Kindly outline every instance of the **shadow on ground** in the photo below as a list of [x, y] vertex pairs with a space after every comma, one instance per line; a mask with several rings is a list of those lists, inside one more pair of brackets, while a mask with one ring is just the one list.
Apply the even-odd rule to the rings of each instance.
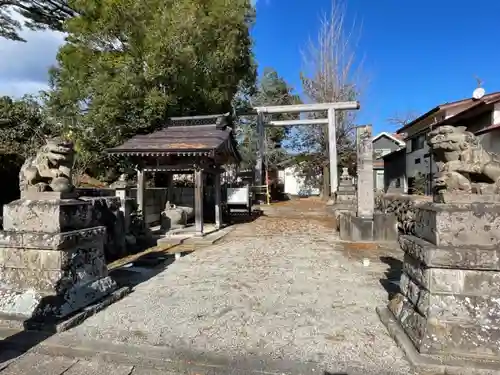
[[[37, 345], [57, 333], [56, 325], [44, 325], [41, 331], [32, 329], [32, 324], [29, 319], [25, 321], [19, 321], [18, 326], [24, 326], [24, 330], [12, 329], [6, 328], [0, 329], [1, 335], [3, 338], [0, 342], [0, 371], [6, 368], [11, 362]], [[110, 276], [118, 283], [119, 287], [128, 286], [132, 288], [148, 280], [164, 270], [175, 261], [175, 254], [167, 254], [163, 251], [157, 251], [145, 254], [121, 266], [110, 270]], [[181, 252], [181, 256], [185, 256], [188, 252]]]
[[[117, 282], [120, 287], [125, 286], [134, 287], [150, 279], [166, 269], [175, 261], [175, 255], [167, 253], [164, 251], [153, 251], [145, 254], [121, 266], [110, 270], [110, 276]], [[188, 251], [183, 251], [179, 249], [181, 256], [187, 255]]]
[[7, 337], [4, 337], [0, 342], [0, 371], [6, 368], [11, 362], [31, 349], [43, 341], [47, 339], [56, 333], [54, 328], [54, 332], [46, 331], [32, 331], [26, 330], [15, 333]]
[[381, 262], [386, 264], [390, 267], [384, 274], [385, 278], [379, 280], [381, 284], [387, 292], [390, 301], [397, 293], [400, 293], [400, 286], [399, 284], [402, 272], [403, 262], [400, 260], [390, 256], [381, 256], [380, 259]]
[[244, 211], [232, 211], [224, 217], [224, 222], [230, 225], [248, 223], [252, 222], [262, 216], [266, 216], [262, 210], [258, 209], [254, 209], [252, 212]]

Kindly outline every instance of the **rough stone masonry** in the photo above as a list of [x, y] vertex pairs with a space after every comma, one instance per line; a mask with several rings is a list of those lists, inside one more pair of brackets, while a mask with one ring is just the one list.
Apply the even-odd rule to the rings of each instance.
[[[491, 160], [498, 160], [497, 156], [484, 151], [473, 135], [461, 129], [447, 126], [430, 132], [430, 144], [440, 171], [434, 182], [435, 192], [433, 201], [416, 207], [414, 233], [400, 236], [399, 242], [405, 254], [401, 282], [401, 293], [388, 304], [388, 310], [380, 309], [379, 314], [391, 331], [391, 320], [396, 322], [392, 334], [404, 347], [405, 337], [410, 339], [414, 347], [405, 349], [409, 357], [429, 364], [439, 358], [440, 365], [457, 364], [456, 357], [461, 359], [460, 365], [468, 367], [482, 367], [485, 360], [490, 360], [489, 366], [500, 369], [500, 206], [498, 200], [498, 188], [500, 180], [495, 180], [494, 176], [500, 176], [500, 165], [491, 164]], [[417, 354], [411, 355], [411, 351], [416, 349]]]
[[[85, 307], [102, 299], [118, 288], [116, 283], [109, 277], [104, 255], [105, 228], [97, 225], [96, 213], [91, 202], [76, 199], [72, 192], [70, 172], [63, 175], [58, 172], [58, 162], [41, 165], [35, 161], [47, 160], [47, 149], [43, 148], [36, 157], [27, 161], [30, 165], [20, 170], [27, 175], [21, 179], [22, 198], [4, 206], [4, 230], [0, 232], [0, 319], [27, 322], [37, 327], [46, 323], [56, 323]], [[51, 160], [61, 160], [72, 153], [71, 144], [64, 143], [62, 158], [50, 157]], [[58, 148], [53, 147], [49, 152], [57, 154]], [[54, 183], [56, 179], [64, 179], [65, 183]]]

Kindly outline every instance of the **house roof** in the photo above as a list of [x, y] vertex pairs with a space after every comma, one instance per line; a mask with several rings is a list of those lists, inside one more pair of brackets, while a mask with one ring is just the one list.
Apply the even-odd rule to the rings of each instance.
[[381, 132], [372, 139], [372, 142], [374, 142], [378, 139], [384, 136], [392, 140], [396, 143], [401, 146], [404, 146], [405, 144], [406, 143], [399, 138], [400, 135], [398, 134], [392, 134], [385, 132]]
[[443, 120], [437, 123], [436, 125], [444, 125], [442, 124], [452, 125], [460, 123], [462, 121], [467, 120], [474, 117], [490, 111], [495, 103], [500, 102], [500, 93], [496, 93], [498, 94], [493, 94], [487, 97], [486, 96], [474, 102], [474, 104], [470, 106], [466, 109], [453, 116]]
[[[168, 155], [187, 156], [202, 156], [213, 157], [217, 154], [221, 154], [241, 160], [231, 127], [227, 126], [226, 120], [219, 120], [223, 115], [216, 115], [212, 116], [203, 116], [176, 118], [170, 119], [169, 125], [162, 129], [152, 133], [144, 135], [137, 135], [127, 141], [122, 145], [107, 150], [108, 153], [126, 155], [149, 156], [164, 156]], [[181, 123], [180, 127], [177, 123]]]
[[484, 97], [478, 100], [473, 98], [468, 98], [453, 102], [447, 102], [439, 105], [430, 110], [414, 120], [405, 125], [401, 128], [397, 130], [398, 134], [403, 132], [407, 129], [423, 120], [431, 115], [443, 110], [446, 110], [460, 106], [464, 106], [463, 111], [467, 110], [472, 107], [483, 101], [491, 100], [500, 97], [500, 92], [496, 92], [484, 96]]
[[473, 134], [478, 135], [479, 135], [491, 132], [495, 130], [499, 130], [500, 128], [500, 123], [496, 123], [498, 124], [493, 124], [486, 127], [477, 131]]
[[382, 159], [391, 158], [389, 157], [394, 157], [397, 153], [406, 152], [406, 147], [402, 147], [402, 148], [395, 150], [389, 153], [382, 156]]

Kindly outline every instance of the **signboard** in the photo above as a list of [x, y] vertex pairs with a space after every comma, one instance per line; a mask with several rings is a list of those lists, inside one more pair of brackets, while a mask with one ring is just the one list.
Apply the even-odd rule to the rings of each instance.
[[250, 194], [249, 188], [247, 185], [246, 187], [232, 188], [227, 188], [227, 204], [230, 205], [242, 205], [249, 206]]

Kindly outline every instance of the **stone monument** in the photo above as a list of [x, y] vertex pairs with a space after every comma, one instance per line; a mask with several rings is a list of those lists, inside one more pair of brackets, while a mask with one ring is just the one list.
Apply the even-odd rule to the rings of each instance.
[[397, 235], [397, 220], [394, 214], [374, 213], [375, 204], [373, 170], [373, 161], [372, 128], [371, 124], [356, 127], [357, 163], [357, 183], [355, 203], [355, 212], [344, 212], [339, 215], [339, 225], [340, 239], [355, 242], [372, 242], [375, 247], [375, 242], [392, 242], [396, 241]]
[[[431, 148], [438, 167], [438, 173], [434, 180], [434, 192], [433, 201], [416, 207], [414, 233], [400, 236], [400, 245], [405, 254], [399, 294], [389, 303], [387, 308], [378, 309], [379, 316], [393, 336], [414, 364], [435, 367], [448, 372], [450, 367], [464, 367], [493, 369], [500, 370], [500, 197], [500, 159], [495, 155], [484, 150], [475, 136], [461, 127], [442, 126], [429, 133], [428, 143]], [[472, 373], [470, 368], [462, 373]]]
[[48, 140], [35, 156], [27, 159], [21, 169], [20, 176], [21, 199], [4, 205], [3, 229], [0, 233], [0, 319], [13, 323], [22, 323], [26, 329], [65, 329], [127, 293], [127, 288], [119, 289], [116, 283], [109, 277], [104, 255], [105, 228], [97, 225], [92, 203], [76, 198], [71, 180], [71, 169], [74, 153], [72, 143], [58, 138]]
[[373, 153], [372, 130], [372, 125], [367, 125], [365, 126], [358, 126], [356, 129], [357, 163], [357, 217], [368, 221], [373, 220], [374, 207], [375, 203], [374, 190], [373, 165]]
[[356, 189], [353, 183], [353, 178], [349, 175], [348, 168], [344, 167], [341, 174], [339, 183], [338, 188], [336, 193], [335, 202], [336, 205], [342, 205], [344, 204], [349, 205], [354, 204], [356, 197]]

